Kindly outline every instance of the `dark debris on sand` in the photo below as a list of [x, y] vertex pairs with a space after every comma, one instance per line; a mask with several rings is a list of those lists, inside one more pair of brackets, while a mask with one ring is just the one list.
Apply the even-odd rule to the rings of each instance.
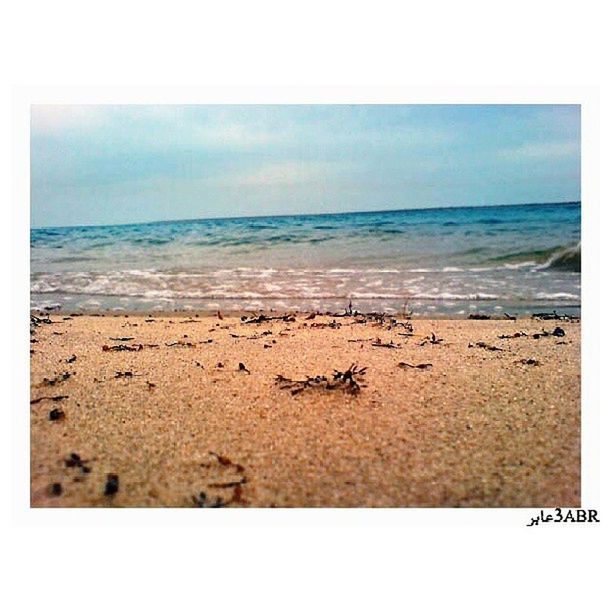
[[107, 475], [104, 491], [104, 496], [114, 496], [118, 492], [119, 488], [119, 475], [111, 473]]
[[352, 364], [347, 370], [343, 371], [335, 370], [330, 379], [324, 375], [308, 376], [303, 380], [296, 380], [290, 379], [280, 374], [276, 376], [275, 382], [279, 385], [281, 389], [289, 389], [293, 396], [309, 388], [319, 388], [327, 390], [343, 390], [350, 394], [355, 394], [359, 393], [363, 384], [362, 379], [366, 372], [366, 367], [359, 368], [357, 364]]
[[476, 347], [485, 349], [491, 351], [505, 351], [502, 348], [482, 342], [477, 342], [475, 343], [470, 343], [468, 344], [468, 348], [472, 348]]
[[423, 346], [427, 344], [431, 344], [433, 345], [440, 344], [444, 341], [442, 340], [444, 339], [436, 337], [434, 333], [432, 332], [430, 337], [427, 337], [420, 342], [419, 346]]
[[580, 317], [573, 315], [562, 314], [562, 315], [557, 314], [557, 312], [553, 310], [553, 312], [551, 313], [544, 312], [532, 314], [532, 319], [545, 320], [560, 320], [569, 322], [578, 321], [580, 320]]
[[429, 369], [433, 367], [433, 364], [429, 363], [409, 364], [411, 363], [403, 362], [399, 362], [398, 365], [401, 368], [406, 369], [411, 368], [416, 369], [425, 370]]

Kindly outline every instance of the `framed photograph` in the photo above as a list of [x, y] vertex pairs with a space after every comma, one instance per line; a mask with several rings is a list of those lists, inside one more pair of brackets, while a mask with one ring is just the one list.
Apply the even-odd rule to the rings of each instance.
[[579, 508], [581, 497], [581, 107], [573, 104], [330, 104], [72, 105], [35, 104], [31, 108], [30, 352], [31, 372], [31, 507], [364, 508]]

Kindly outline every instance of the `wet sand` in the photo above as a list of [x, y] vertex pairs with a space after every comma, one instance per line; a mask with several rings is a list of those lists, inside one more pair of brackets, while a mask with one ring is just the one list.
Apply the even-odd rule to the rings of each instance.
[[[295, 320], [246, 323], [238, 317], [204, 317], [185, 313], [160, 316], [69, 316], [55, 313], [34, 328], [31, 361], [31, 501], [33, 507], [568, 507], [580, 505], [580, 322], [546, 320], [397, 320], [359, 322], [361, 318], [295, 315]], [[368, 370], [355, 378], [358, 388], [348, 382], [314, 384], [294, 394], [289, 383], [278, 384], [277, 375], [294, 380], [346, 371], [354, 363]], [[559, 326], [566, 334], [534, 338]], [[400, 367], [399, 363], [432, 364], [422, 368]]]

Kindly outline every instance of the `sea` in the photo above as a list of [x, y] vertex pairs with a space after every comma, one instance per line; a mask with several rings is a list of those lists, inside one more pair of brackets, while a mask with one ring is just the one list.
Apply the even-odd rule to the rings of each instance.
[[527, 315], [548, 310], [579, 316], [581, 284], [581, 202], [437, 208], [331, 214], [181, 220], [122, 225], [40, 228], [31, 229], [31, 308], [79, 312], [240, 311], [306, 311], [341, 312], [350, 307], [361, 312], [410, 313], [416, 316], [467, 316], [471, 314]]

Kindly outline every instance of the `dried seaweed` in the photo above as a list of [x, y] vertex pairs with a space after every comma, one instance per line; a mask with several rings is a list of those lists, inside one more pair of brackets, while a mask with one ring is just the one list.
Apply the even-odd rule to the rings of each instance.
[[552, 332], [545, 331], [547, 330], [542, 330], [542, 332], [533, 334], [533, 339], [538, 339], [541, 337], [546, 337], [550, 336], [559, 337], [563, 337], [566, 335], [564, 330], [560, 327], [556, 327]]
[[472, 348], [476, 347], [485, 349], [491, 351], [504, 351], [504, 349], [497, 347], [493, 345], [490, 345], [484, 342], [478, 342], [474, 343], [470, 343], [468, 344], [468, 348]]
[[192, 500], [195, 506], [199, 508], [218, 508], [227, 506], [229, 502], [224, 502], [221, 497], [217, 496], [214, 501], [209, 501], [207, 495], [204, 491], [200, 491], [197, 496], [192, 496]]
[[60, 374], [53, 378], [44, 378], [40, 386], [53, 386], [59, 383], [69, 379], [73, 374], [69, 372], [65, 372]]
[[312, 328], [324, 328], [339, 329], [342, 325], [338, 322], [334, 320], [330, 321], [332, 322], [324, 323], [313, 323], [309, 326]]
[[141, 344], [128, 345], [122, 344], [112, 346], [104, 345], [102, 346], [102, 350], [106, 352], [111, 351], [119, 352], [122, 351], [138, 351], [143, 350], [144, 346]]
[[396, 344], [391, 341], [387, 343], [383, 343], [380, 338], [377, 338], [375, 342], [370, 345], [373, 347], [387, 348], [394, 349], [398, 349], [402, 346], [397, 344]]
[[521, 359], [515, 362], [515, 363], [519, 363], [523, 365], [539, 366], [540, 362], [538, 360], [531, 358], [527, 358], [529, 359]]
[[497, 336], [500, 339], [511, 339], [521, 337], [526, 337], [529, 335], [522, 331], [520, 331], [513, 334], [509, 335], [506, 334]]
[[399, 361], [398, 366], [405, 369], [410, 368], [425, 370], [433, 367], [433, 364], [429, 363], [412, 364], [405, 362], [400, 362]]
[[30, 314], [30, 332], [31, 334], [35, 333], [36, 328], [43, 324], [53, 324], [54, 322], [50, 318], [46, 317], [37, 317], [36, 315]]
[[405, 328], [405, 335], [412, 335], [414, 330], [411, 322], [405, 321], [400, 321], [393, 315], [384, 313], [370, 312], [372, 313], [360, 314], [355, 314], [354, 324], [363, 324], [372, 323], [377, 326], [381, 327], [390, 331], [397, 327]]
[[275, 381], [282, 389], [289, 389], [293, 396], [309, 388], [320, 388], [328, 390], [341, 389], [351, 394], [358, 394], [363, 384], [361, 378], [366, 374], [367, 367], [359, 368], [356, 364], [352, 364], [346, 371], [334, 370], [331, 379], [324, 375], [310, 376], [303, 380], [296, 380], [290, 379], [280, 374], [276, 376]]
[[68, 459], [64, 459], [65, 466], [69, 468], [80, 468], [83, 473], [87, 473], [91, 472], [91, 468], [86, 465], [90, 461], [82, 459], [77, 453], [71, 453]]
[[32, 405], [36, 404], [44, 400], [56, 401], [60, 401], [64, 399], [66, 399], [70, 396], [64, 395], [60, 395], [56, 396], [45, 396], [30, 400], [30, 404]]
[[242, 322], [248, 324], [255, 323], [259, 323], [278, 320], [286, 322], [295, 322], [296, 320], [294, 315], [287, 314], [278, 316], [269, 316], [262, 314], [259, 315], [250, 319], [246, 317], [241, 318]]
[[557, 314], [554, 309], [552, 313], [548, 313], [544, 312], [531, 314], [533, 319], [546, 320], [559, 320], [571, 322], [572, 321], [579, 321], [580, 317], [577, 316], [564, 314], [562, 315]]
[[[207, 487], [213, 489], [233, 489], [232, 498], [224, 500], [221, 496], [209, 497], [206, 491], [200, 491], [197, 496], [191, 496], [191, 500], [196, 507], [203, 508], [214, 508], [225, 507], [234, 503], [241, 503], [244, 501], [242, 497], [242, 485], [247, 482], [247, 477], [243, 476], [238, 480], [234, 480], [226, 482], [220, 482], [208, 483]], [[245, 468], [240, 464], [236, 463], [226, 456], [210, 451], [210, 455], [216, 458], [219, 464], [225, 467], [233, 467], [237, 474], [244, 474]]]
[[474, 314], [470, 314], [468, 318], [472, 320], [490, 320], [492, 316], [488, 315], [479, 313], [472, 313]]
[[433, 332], [432, 331], [431, 336], [432, 337], [427, 337], [420, 342], [419, 346], [423, 346], [427, 344], [433, 344], [431, 345], [439, 344], [443, 342], [443, 338], [437, 338]]
[[164, 344], [168, 347], [189, 348], [195, 348], [199, 344], [209, 344], [213, 342], [213, 340], [209, 339], [202, 341], [198, 341], [194, 342], [186, 341], [181, 339], [181, 340], [176, 341]]

